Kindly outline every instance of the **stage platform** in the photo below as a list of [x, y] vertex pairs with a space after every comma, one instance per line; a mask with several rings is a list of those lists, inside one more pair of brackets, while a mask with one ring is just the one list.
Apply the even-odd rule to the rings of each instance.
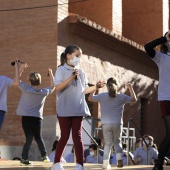
[[[33, 161], [31, 166], [20, 166], [19, 161], [0, 161], [0, 170], [51, 170], [52, 163], [35, 162]], [[112, 170], [118, 169], [121, 170], [152, 170], [152, 167], [154, 166], [140, 166], [134, 165], [136, 166], [125, 166], [122, 168], [117, 168], [116, 166], [112, 166]], [[100, 164], [84, 164], [85, 170], [100, 170], [102, 169], [102, 165]], [[75, 170], [75, 163], [64, 163], [62, 164], [65, 170]], [[170, 170], [170, 166], [166, 166], [165, 165], [164, 170]]]

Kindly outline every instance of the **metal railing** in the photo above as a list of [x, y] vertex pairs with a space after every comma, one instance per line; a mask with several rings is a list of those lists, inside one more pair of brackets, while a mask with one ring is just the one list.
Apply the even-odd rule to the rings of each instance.
[[83, 127], [82, 128], [90, 138], [97, 146], [97, 163], [99, 163], [99, 145], [98, 144], [93, 138], [87, 130]]
[[[130, 128], [130, 123], [132, 123], [135, 128], [136, 129], [138, 133], [141, 137], [145, 144], [147, 148], [146, 155], [146, 163], [148, 166], [148, 147], [149, 147], [145, 140], [141, 134], [135, 123], [131, 117], [128, 122], [128, 132], [127, 130], [128, 136], [128, 140], [127, 151], [129, 156], [129, 145], [130, 136], [129, 132]], [[127, 165], [129, 165], [129, 157], [128, 155], [127, 158]]]
[[[133, 135], [129, 136], [130, 140], [129, 145], [130, 143], [131, 148], [130, 146], [130, 151], [133, 152], [134, 152], [135, 148], [134, 143], [135, 145], [136, 139], [135, 132], [135, 128], [129, 128], [130, 132], [131, 131], [132, 134]], [[128, 138], [128, 128], [127, 127], [123, 127], [122, 130], [122, 138], [121, 142], [127, 144]], [[101, 129], [103, 128], [95, 128], [95, 137], [99, 138], [98, 137], [98, 132], [103, 130]]]

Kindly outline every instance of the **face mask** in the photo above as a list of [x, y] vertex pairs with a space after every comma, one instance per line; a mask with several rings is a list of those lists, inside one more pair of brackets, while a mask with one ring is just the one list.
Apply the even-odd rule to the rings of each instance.
[[94, 152], [92, 150], [90, 153], [91, 156], [94, 156]]
[[70, 60], [70, 64], [74, 66], [77, 66], [80, 62], [80, 58], [75, 56], [74, 56], [73, 60]]
[[145, 142], [143, 140], [143, 145], [147, 145], [144, 143], [146, 142], [149, 146], [150, 141], [149, 143], [149, 140], [145, 140]]

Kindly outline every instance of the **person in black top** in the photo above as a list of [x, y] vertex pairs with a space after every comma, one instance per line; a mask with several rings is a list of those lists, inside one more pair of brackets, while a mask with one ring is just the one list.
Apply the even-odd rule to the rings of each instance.
[[[154, 168], [151, 170], [163, 170], [163, 166], [164, 158], [167, 152], [170, 145], [170, 84], [170, 73], [169, 75], [170, 69], [170, 31], [168, 31], [165, 35], [150, 42], [145, 45], [144, 47], [147, 53], [157, 65], [159, 70], [159, 77], [158, 96], [158, 101], [160, 102], [161, 116], [163, 119], [166, 130], [166, 135], [161, 144], [159, 148], [159, 150], [158, 159], [156, 160]], [[160, 47], [160, 51], [155, 51], [154, 48], [159, 45], [161, 45]]]

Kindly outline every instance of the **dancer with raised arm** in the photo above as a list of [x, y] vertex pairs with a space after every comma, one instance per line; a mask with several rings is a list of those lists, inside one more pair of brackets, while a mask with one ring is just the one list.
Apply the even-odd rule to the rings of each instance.
[[[166, 135], [161, 144], [158, 151], [159, 152], [158, 157], [158, 158], [155, 163], [153, 170], [163, 170], [163, 166], [164, 158], [169, 148], [170, 144], [170, 85], [170, 73], [169, 75], [170, 67], [170, 31], [168, 31], [165, 35], [152, 41], [148, 43], [144, 46], [147, 53], [152, 60], [157, 64], [159, 72], [159, 76], [158, 95], [158, 100], [160, 104], [161, 114], [161, 118], [162, 116], [165, 127], [166, 131]], [[159, 45], [160, 45], [160, 51], [156, 51], [154, 48]]]
[[115, 151], [116, 153], [117, 167], [123, 167], [122, 154], [122, 145], [121, 141], [123, 122], [123, 114], [125, 102], [126, 103], [136, 102], [136, 96], [131, 83], [127, 83], [125, 86], [129, 89], [130, 95], [131, 96], [128, 96], [124, 94], [118, 93], [118, 81], [114, 78], [110, 77], [107, 81], [107, 85], [106, 83], [107, 89], [109, 91], [101, 93], [97, 95], [94, 95], [95, 91], [91, 92], [89, 96], [88, 100], [92, 102], [98, 102], [100, 103], [101, 111], [101, 121], [104, 140], [104, 150], [103, 165], [103, 169], [111, 170], [111, 167], [109, 162], [112, 145], [113, 146], [114, 144]]
[[[22, 158], [20, 162], [20, 165], [28, 165], [32, 164], [29, 161], [28, 156], [29, 150], [31, 146], [33, 138], [34, 138], [37, 144], [40, 151], [43, 162], [50, 162], [49, 157], [48, 159], [47, 153], [44, 142], [42, 136], [42, 130], [43, 110], [45, 101], [47, 96], [52, 93], [54, 89], [53, 78], [53, 74], [51, 69], [48, 69], [49, 77], [49, 86], [45, 88], [40, 88], [39, 86], [41, 83], [41, 76], [38, 72], [33, 72], [28, 76], [28, 80], [29, 80], [31, 84], [27, 84], [21, 81], [20, 80], [19, 87], [22, 92], [21, 98], [18, 107], [16, 111], [16, 114], [22, 116], [22, 125], [23, 129], [26, 139], [26, 141], [23, 147], [22, 154]], [[25, 64], [21, 64], [23, 65], [23, 69], [28, 66]], [[21, 72], [23, 71], [22, 69]]]

